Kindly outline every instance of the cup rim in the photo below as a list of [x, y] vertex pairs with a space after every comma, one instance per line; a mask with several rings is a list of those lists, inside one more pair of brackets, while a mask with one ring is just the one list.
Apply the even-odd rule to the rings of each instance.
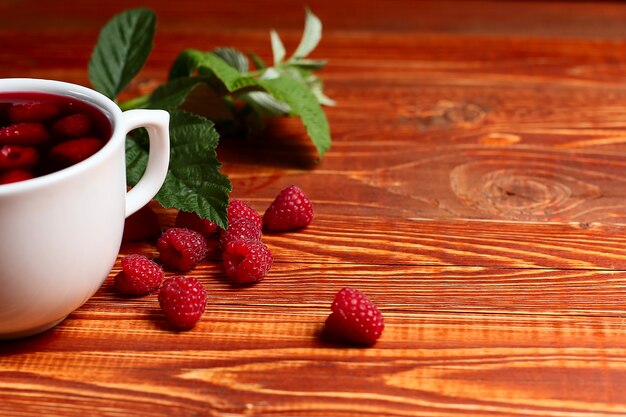
[[79, 100], [96, 107], [108, 117], [112, 128], [110, 138], [100, 150], [86, 159], [63, 169], [41, 176], [22, 181], [0, 185], [0, 196], [28, 191], [46, 186], [80, 174], [103, 162], [114, 152], [120, 141], [126, 140], [122, 121], [123, 117], [121, 109], [109, 98], [94, 90], [77, 84], [55, 80], [31, 78], [0, 78], [0, 93], [13, 92], [38, 92], [65, 96]]

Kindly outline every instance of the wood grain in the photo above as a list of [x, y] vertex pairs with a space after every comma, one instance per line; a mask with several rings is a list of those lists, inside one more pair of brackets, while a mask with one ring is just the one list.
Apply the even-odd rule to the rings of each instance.
[[[158, 257], [154, 242], [125, 243], [109, 278], [95, 296], [54, 329], [32, 338], [0, 343], [0, 416], [339, 416], [532, 416], [581, 417], [626, 415], [626, 169], [626, 53], [625, 4], [618, 2], [313, 0], [307, 3], [324, 23], [324, 38], [315, 55], [330, 61], [323, 73], [327, 93], [340, 104], [327, 110], [334, 140], [332, 149], [319, 164], [298, 120], [273, 121], [260, 141], [233, 139], [222, 141], [217, 154], [233, 183], [233, 193], [262, 213], [282, 187], [297, 182], [314, 201], [316, 220], [304, 231], [264, 235], [276, 261], [267, 279], [256, 285], [236, 288], [226, 279], [215, 244], [207, 259], [188, 275], [198, 278], [210, 293], [205, 315], [192, 332], [174, 332], [159, 312], [156, 294], [138, 298], [118, 296], [112, 285], [121, 257], [132, 252]], [[165, 79], [171, 60], [183, 49], [233, 45], [271, 59], [268, 30], [276, 28], [290, 51], [299, 41], [304, 3], [270, 0], [229, 2], [103, 1], [0, 1], [0, 77], [23, 76], [58, 79], [88, 85], [86, 66], [100, 27], [117, 11], [145, 4], [158, 12], [159, 26], [153, 55], [124, 97], [148, 92]], [[362, 289], [380, 308], [387, 324], [381, 340], [370, 349], [347, 345], [324, 334], [323, 327], [334, 293], [345, 285]], [[175, 211], [157, 208], [163, 228], [174, 225]]]

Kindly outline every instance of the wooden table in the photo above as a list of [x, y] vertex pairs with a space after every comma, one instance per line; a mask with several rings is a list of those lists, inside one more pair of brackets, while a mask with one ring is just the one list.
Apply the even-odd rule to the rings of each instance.
[[[223, 143], [218, 154], [234, 186], [232, 197], [246, 199], [261, 213], [281, 188], [298, 183], [313, 199], [317, 217], [307, 230], [264, 237], [276, 260], [269, 276], [257, 285], [237, 289], [228, 283], [216, 253], [191, 273], [205, 284], [211, 296], [205, 315], [193, 332], [171, 332], [159, 313], [155, 295], [133, 300], [116, 295], [110, 278], [93, 298], [55, 329], [29, 339], [0, 343], [0, 415], [5, 416], [554, 416], [626, 416], [626, 114], [626, 4], [617, 2], [544, 2], [313, 0], [306, 2], [325, 24], [324, 38], [314, 56], [330, 60], [323, 74], [329, 95], [340, 104], [327, 110], [334, 141], [332, 149], [318, 165], [296, 119], [275, 122], [264, 143], [251, 143], [242, 149]], [[268, 29], [277, 28], [290, 51], [298, 42], [303, 22], [303, 3], [271, 0], [215, 1], [0, 1], [0, 75], [52, 78], [88, 85], [86, 64], [102, 24], [125, 7], [148, 3], [160, 16], [155, 51], [128, 95], [148, 90], [164, 79], [170, 62], [184, 48], [210, 49], [226, 44], [270, 58]], [[378, 304], [387, 322], [382, 339], [372, 348], [348, 347], [319, 337], [333, 294], [345, 285], [361, 289]], [[122, 253], [158, 254], [153, 244], [124, 244]], [[172, 226], [174, 211], [160, 212], [164, 226]]]

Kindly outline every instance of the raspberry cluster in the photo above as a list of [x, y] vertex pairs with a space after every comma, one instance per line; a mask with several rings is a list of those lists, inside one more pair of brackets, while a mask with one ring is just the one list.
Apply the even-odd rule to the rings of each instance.
[[22, 181], [57, 171], [85, 160], [103, 147], [110, 133], [110, 126], [102, 119], [106, 117], [85, 104], [72, 99], [53, 95], [37, 95], [23, 97], [24, 93], [2, 93], [0, 97], [0, 185]]
[[[216, 223], [200, 218], [197, 214], [181, 211], [177, 213], [174, 227], [161, 232], [157, 215], [147, 206], [127, 219], [124, 232], [125, 240], [157, 239], [156, 246], [159, 252], [159, 263], [140, 255], [130, 255], [121, 260], [122, 270], [115, 278], [115, 286], [122, 294], [143, 295], [159, 290], [158, 299], [165, 318], [177, 329], [186, 330], [193, 328], [204, 312], [207, 302], [207, 291], [197, 279], [178, 275], [165, 279], [164, 267], [179, 274], [193, 269], [206, 257], [210, 241], [215, 239], [215, 246], [220, 249], [224, 272], [237, 285], [248, 285], [262, 280], [269, 272], [273, 263], [273, 257], [269, 248], [262, 241], [263, 231], [283, 231], [304, 228], [313, 220], [313, 208], [309, 199], [299, 187], [292, 185], [281, 191], [262, 216], [244, 200], [232, 200], [227, 208], [228, 229], [221, 229]], [[379, 338], [384, 327], [382, 315], [373, 303], [361, 292], [355, 289], [343, 288], [336, 295], [331, 307], [332, 311], [325, 323], [326, 333], [343, 340], [361, 344], [371, 345]]]

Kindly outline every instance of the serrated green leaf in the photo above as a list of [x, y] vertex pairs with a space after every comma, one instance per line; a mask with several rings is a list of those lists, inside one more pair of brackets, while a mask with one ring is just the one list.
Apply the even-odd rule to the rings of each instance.
[[229, 65], [222, 59], [214, 53], [206, 53], [204, 55], [199, 63], [199, 67], [210, 71], [224, 84], [228, 91], [233, 92], [251, 86], [258, 86], [257, 80], [250, 76], [243, 75]]
[[[163, 207], [195, 212], [201, 216], [215, 222], [222, 227], [227, 227], [226, 213], [228, 202], [228, 196], [232, 188], [229, 179], [219, 171], [221, 165], [217, 159], [215, 149], [218, 143], [219, 137], [212, 122], [202, 117], [179, 110], [170, 113], [170, 132], [171, 148], [170, 165], [164, 184], [155, 198]], [[137, 130], [136, 138], [127, 140], [127, 177], [129, 185], [135, 185], [142, 175], [148, 156], [146, 132]]]
[[191, 76], [197, 69], [203, 75], [213, 75], [223, 83], [225, 87], [230, 93], [251, 86], [258, 86], [257, 82], [253, 77], [242, 74], [213, 52], [206, 52], [192, 49], [188, 49], [179, 54], [170, 71], [169, 79], [172, 80], [177, 78]]
[[322, 24], [319, 18], [312, 13], [310, 9], [306, 8], [305, 11], [306, 15], [305, 20], [305, 26], [301, 40], [294, 53], [292, 56], [293, 59], [304, 58], [316, 48], [322, 36]]
[[278, 34], [275, 30], [270, 30], [271, 47], [272, 49], [274, 66], [279, 66], [282, 62], [286, 54], [285, 48]]
[[259, 79], [258, 83], [277, 100], [285, 103], [291, 107], [292, 114], [299, 116], [306, 129], [308, 134], [317, 150], [320, 158], [330, 148], [331, 142], [330, 131], [327, 119], [316, 97], [309, 89], [306, 84], [283, 74], [281, 77], [269, 79]]
[[136, 185], [143, 174], [147, 165], [149, 144], [147, 134], [144, 129], [138, 129], [133, 132], [133, 134], [127, 136], [125, 144], [126, 148], [126, 173], [127, 183], [130, 187]]
[[156, 17], [153, 11], [145, 8], [127, 10], [113, 17], [102, 29], [89, 63], [88, 74], [91, 84], [95, 89], [111, 99], [115, 99], [144, 65], [152, 49], [156, 23]]
[[294, 78], [299, 81], [304, 82], [302, 83], [308, 84], [309, 79], [312, 75], [314, 78], [313, 71], [307, 68], [300, 67], [294, 66], [285, 66], [283, 70], [284, 74]]
[[263, 91], [252, 91], [239, 95], [240, 98], [262, 115], [273, 116], [285, 116], [290, 114], [291, 110], [290, 106], [277, 100], [271, 95]]
[[182, 104], [193, 89], [200, 83], [204, 81], [202, 78], [196, 77], [186, 77], [182, 78], [177, 78], [157, 88], [150, 96], [147, 107], [155, 109], [173, 110], [177, 108]]
[[249, 63], [247, 57], [241, 52], [233, 48], [216, 48], [213, 52], [221, 58], [227, 63], [233, 67], [240, 72], [247, 72], [249, 69]]

